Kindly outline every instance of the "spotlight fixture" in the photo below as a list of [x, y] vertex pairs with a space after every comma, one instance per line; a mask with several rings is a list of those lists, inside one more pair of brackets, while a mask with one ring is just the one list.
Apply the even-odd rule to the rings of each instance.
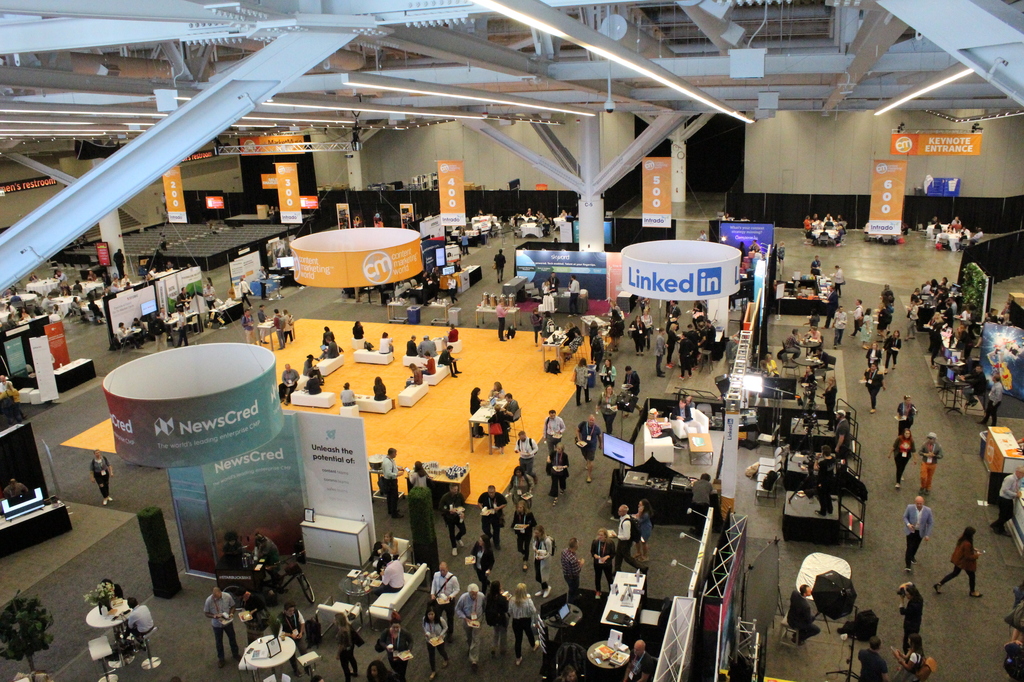
[[897, 133], [901, 133], [904, 132], [905, 128], [906, 128], [905, 123], [901, 122], [897, 128]]
[[983, 128], [979, 123], [975, 123], [972, 125], [971, 132], [974, 133], [978, 133], [983, 132]]

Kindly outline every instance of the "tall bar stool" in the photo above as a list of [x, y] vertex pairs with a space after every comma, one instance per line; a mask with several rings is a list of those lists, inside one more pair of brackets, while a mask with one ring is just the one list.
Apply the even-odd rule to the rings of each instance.
[[158, 628], [155, 625], [152, 629], [141, 635], [141, 642], [146, 652], [147, 658], [142, 662], [141, 667], [146, 670], [151, 670], [160, 666], [162, 662], [159, 657], [153, 657], [151, 651], [151, 638], [152, 636]]
[[104, 636], [89, 641], [88, 645], [90, 655], [93, 661], [100, 661], [103, 672], [103, 676], [99, 682], [118, 682], [118, 676], [110, 671], [106, 663], [108, 657], [113, 655], [113, 650], [106, 636]]
[[307, 675], [312, 676], [316, 669], [316, 665], [321, 658], [319, 654], [315, 651], [310, 651], [305, 654], [298, 656], [296, 660], [299, 666], [304, 670]]

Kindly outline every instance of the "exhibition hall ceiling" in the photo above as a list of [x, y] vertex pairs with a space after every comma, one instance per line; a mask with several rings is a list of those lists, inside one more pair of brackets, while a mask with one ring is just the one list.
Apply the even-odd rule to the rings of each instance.
[[[184, 0], [0, 0], [0, 45], [0, 150], [28, 153], [68, 149], [75, 140], [132, 139], [159, 123], [174, 106], [185, 106], [241, 62], [283, 35], [332, 33], [355, 35], [347, 44], [223, 131], [221, 142], [232, 145], [236, 135], [325, 132], [328, 140], [350, 141], [352, 128], [401, 128], [463, 118], [558, 123], [614, 110], [652, 117], [667, 112], [727, 114], [750, 123], [783, 110], [833, 112], [877, 110], [929, 85], [944, 84], [899, 106], [960, 116], [1014, 111], [1024, 106], [1007, 93], [1022, 92], [1016, 56], [1024, 49], [1024, 2], [961, 0], [695, 0], [579, 4], [564, 0], [261, 0], [215, 3]], [[936, 129], [949, 124], [936, 116]]]

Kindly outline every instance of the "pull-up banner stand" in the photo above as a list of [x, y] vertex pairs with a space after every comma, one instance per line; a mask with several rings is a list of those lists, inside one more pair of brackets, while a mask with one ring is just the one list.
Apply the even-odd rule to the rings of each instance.
[[907, 160], [875, 160], [872, 170], [872, 193], [867, 234], [875, 236], [890, 236], [899, 237], [902, 232], [902, 225], [907, 165]]
[[280, 214], [282, 224], [301, 224], [302, 220], [297, 169], [297, 163], [275, 163]]

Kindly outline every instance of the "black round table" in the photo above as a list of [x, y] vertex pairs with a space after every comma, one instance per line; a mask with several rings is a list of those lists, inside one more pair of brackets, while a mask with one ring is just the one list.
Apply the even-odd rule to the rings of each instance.
[[803, 348], [817, 348], [823, 345], [821, 341], [808, 340], [804, 340], [797, 345]]
[[586, 682], [620, 682], [623, 678], [625, 662], [620, 665], [616, 665], [609, 660], [603, 660], [598, 656], [596, 652], [599, 647], [607, 644], [607, 640], [602, 640], [591, 645], [587, 651]]
[[797, 365], [807, 367], [814, 367], [816, 368], [822, 365], [823, 363], [815, 358], [802, 357], [792, 360]]

